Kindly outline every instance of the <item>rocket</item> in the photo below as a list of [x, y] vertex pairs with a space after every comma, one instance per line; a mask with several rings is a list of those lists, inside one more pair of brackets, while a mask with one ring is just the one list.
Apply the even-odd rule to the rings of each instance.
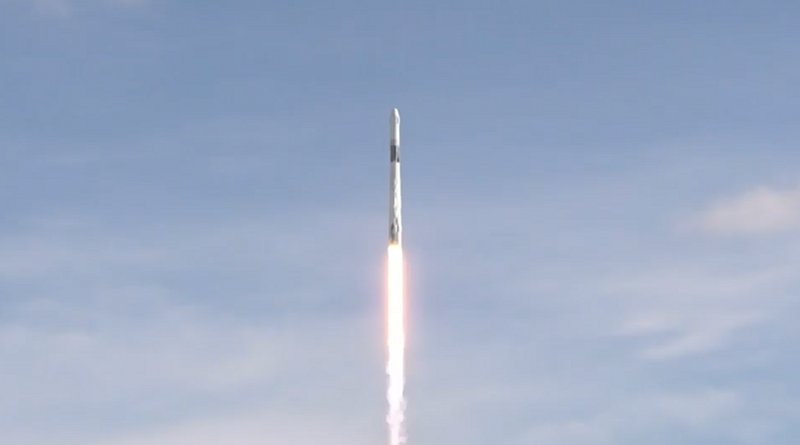
[[390, 154], [390, 184], [389, 231], [389, 244], [401, 245], [402, 237], [401, 196], [400, 157], [400, 119], [398, 109], [394, 108], [391, 113], [390, 120], [390, 144], [389, 148]]

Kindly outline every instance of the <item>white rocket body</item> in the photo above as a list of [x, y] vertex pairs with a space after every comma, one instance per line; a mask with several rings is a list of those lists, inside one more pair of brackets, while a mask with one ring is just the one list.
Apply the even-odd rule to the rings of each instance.
[[402, 239], [402, 211], [400, 164], [400, 119], [398, 110], [396, 108], [392, 110], [390, 121], [390, 197], [389, 230], [389, 240], [390, 244], [401, 245]]

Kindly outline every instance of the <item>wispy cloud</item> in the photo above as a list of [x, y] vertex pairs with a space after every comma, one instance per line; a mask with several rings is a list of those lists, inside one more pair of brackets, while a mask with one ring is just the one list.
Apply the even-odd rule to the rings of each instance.
[[800, 229], [800, 187], [780, 190], [764, 186], [760, 186], [736, 196], [723, 199], [712, 205], [698, 216], [697, 221], [699, 228], [709, 233], [724, 235], [752, 235], [776, 233], [786, 231]]
[[[0, 237], [0, 290], [23, 288], [27, 290], [3, 301], [0, 322], [0, 392], [0, 440], [14, 444], [95, 443], [209, 444], [230, 441], [239, 443], [288, 442], [300, 444], [369, 442], [380, 435], [382, 400], [379, 396], [381, 380], [379, 343], [364, 342], [373, 323], [359, 310], [325, 311], [315, 305], [347, 287], [313, 271], [313, 264], [303, 260], [303, 284], [290, 277], [300, 250], [326, 246], [303, 229], [275, 229], [281, 222], [229, 222], [221, 226], [185, 226], [162, 237], [156, 232], [123, 235], [111, 228], [74, 219], [53, 219]], [[202, 279], [195, 275], [184, 281], [178, 278], [187, 269], [219, 273], [218, 281], [238, 283], [207, 296]], [[258, 294], [255, 304], [263, 311], [256, 320], [218, 308], [220, 301], [232, 309], [251, 298], [250, 293]], [[270, 270], [270, 281], [245, 284], [240, 271], [254, 267]], [[66, 422], [77, 439], [71, 442], [57, 426]], [[103, 423], [75, 417], [72, 412], [104, 417]], [[377, 413], [371, 421], [364, 412]], [[352, 348], [361, 341], [365, 347]], [[138, 419], [128, 424], [126, 417]]]
[[625, 439], [632, 441], [636, 439], [650, 443], [670, 443], [669, 439], [655, 436], [652, 432], [666, 427], [686, 431], [708, 429], [715, 424], [727, 424], [729, 428], [718, 432], [719, 437], [729, 440], [739, 440], [750, 421], [742, 416], [743, 399], [741, 395], [729, 390], [706, 388], [693, 391], [642, 394], [637, 396], [616, 400], [595, 415], [570, 418], [553, 422], [535, 424], [529, 428], [525, 437], [528, 443], [556, 443], [568, 445], [613, 444]]
[[641, 352], [642, 357], [654, 360], [664, 360], [696, 355], [714, 351], [725, 346], [734, 334], [741, 330], [759, 323], [764, 319], [759, 313], [732, 312], [719, 308], [719, 313], [713, 313], [706, 311], [700, 314], [692, 313], [675, 317], [676, 313], [668, 314], [661, 312], [628, 320], [621, 331], [628, 335], [655, 338], [652, 344], [645, 347]]
[[780, 262], [770, 265], [753, 265], [751, 270], [743, 271], [739, 268], [722, 269], [713, 257], [703, 261], [694, 261], [693, 267], [661, 265], [661, 269], [631, 273], [632, 277], [618, 277], [610, 280], [609, 292], [621, 301], [626, 313], [619, 331], [623, 335], [642, 339], [644, 343], [639, 353], [641, 357], [650, 360], [663, 360], [693, 357], [727, 348], [735, 336], [776, 316], [795, 282], [795, 266]]
[[346, 409], [331, 409], [311, 406], [302, 409], [286, 405], [280, 408], [271, 410], [258, 409], [220, 418], [197, 419], [177, 425], [170, 425], [147, 432], [138, 432], [117, 437], [107, 437], [97, 441], [92, 445], [216, 445], [222, 443], [234, 443], [242, 445], [276, 444], [287, 443], [299, 445], [314, 445], [322, 443], [334, 445], [347, 445], [369, 441], [364, 433], [365, 429], [374, 429], [369, 426], [370, 419], [353, 415]]
[[152, 0], [27, 0], [33, 7], [36, 12], [46, 15], [60, 17], [68, 17], [78, 8], [90, 6], [101, 6], [128, 7], [145, 5]]

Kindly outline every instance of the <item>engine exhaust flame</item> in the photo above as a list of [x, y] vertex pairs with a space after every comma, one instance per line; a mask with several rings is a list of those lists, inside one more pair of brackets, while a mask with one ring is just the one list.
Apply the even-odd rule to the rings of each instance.
[[386, 369], [388, 380], [388, 388], [387, 392], [388, 408], [387, 420], [389, 427], [389, 445], [400, 445], [405, 443], [405, 401], [404, 397], [405, 375], [405, 318], [404, 273], [403, 253], [402, 246], [395, 244], [390, 244], [388, 248], [387, 287], [387, 341], [388, 355]]

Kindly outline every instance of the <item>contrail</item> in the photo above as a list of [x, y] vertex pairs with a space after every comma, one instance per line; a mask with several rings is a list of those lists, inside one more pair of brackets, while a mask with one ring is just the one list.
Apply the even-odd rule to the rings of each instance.
[[387, 252], [387, 345], [388, 353], [386, 369], [388, 380], [387, 398], [388, 402], [387, 420], [389, 428], [389, 445], [399, 445], [405, 443], [405, 400], [404, 396], [405, 378], [405, 316], [404, 267], [402, 243], [401, 193], [399, 145], [400, 147], [399, 128], [400, 122], [398, 110], [393, 108], [390, 121], [390, 203], [389, 226], [389, 244]]

